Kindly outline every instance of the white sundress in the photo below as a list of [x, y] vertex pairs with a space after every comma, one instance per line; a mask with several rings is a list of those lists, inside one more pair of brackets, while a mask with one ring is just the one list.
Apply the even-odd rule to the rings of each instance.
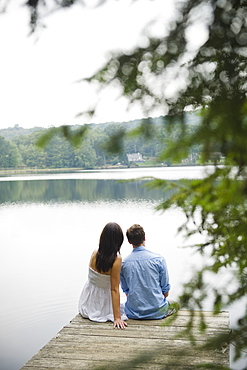
[[[111, 292], [110, 275], [101, 274], [89, 267], [88, 280], [84, 286], [80, 296], [78, 308], [81, 315], [85, 318], [98, 322], [103, 322], [110, 321], [114, 322], [114, 318], [113, 314]], [[121, 320], [127, 320], [127, 317], [124, 312], [124, 303], [121, 303], [120, 306]]]

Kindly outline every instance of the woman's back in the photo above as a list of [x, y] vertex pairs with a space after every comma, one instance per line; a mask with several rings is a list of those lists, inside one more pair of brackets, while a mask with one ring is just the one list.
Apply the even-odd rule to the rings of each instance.
[[98, 271], [97, 267], [96, 266], [96, 260], [97, 252], [99, 251], [94, 251], [92, 255], [90, 260], [89, 267], [95, 271], [101, 274], [108, 275], [112, 274], [111, 273], [111, 268], [109, 271], [105, 272]]
[[[123, 304], [120, 308], [120, 294], [119, 289], [121, 264], [122, 260], [119, 253], [123, 240], [123, 232], [119, 225], [115, 223], [108, 223], [104, 228], [100, 237], [99, 246], [98, 250], [93, 252], [89, 264], [89, 268], [88, 279], [82, 291], [79, 301], [79, 311], [83, 317], [88, 318], [91, 320], [101, 322], [110, 321], [114, 321], [114, 327], [123, 329], [127, 325], [123, 320], [128, 319], [124, 313]], [[124, 318], [120, 318], [122, 314]]]

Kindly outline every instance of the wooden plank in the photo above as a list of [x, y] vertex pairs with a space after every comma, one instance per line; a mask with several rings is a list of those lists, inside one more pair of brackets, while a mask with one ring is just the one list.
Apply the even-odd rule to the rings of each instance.
[[[179, 316], [175, 323], [171, 323], [170, 325], [163, 325], [161, 322], [160, 325], [154, 325], [152, 326], [147, 323], [146, 327], [144, 323], [144, 325], [132, 324], [132, 321], [128, 321], [127, 331], [134, 331], [138, 334], [139, 331], [143, 330], [143, 326], [145, 327], [145, 331], [149, 332], [158, 331], [164, 331], [164, 327], [166, 331], [172, 330], [179, 331], [186, 328], [187, 321], [180, 322], [178, 326], [180, 320]], [[89, 323], [84, 325], [83, 326], [83, 331], [86, 333], [95, 331], [95, 327], [98, 332], [102, 331], [103, 332], [107, 330], [110, 331], [115, 331], [112, 324], [105, 324], [103, 323], [99, 326], [94, 326]], [[218, 321], [210, 324], [209, 326], [207, 321], [207, 331], [226, 330], [229, 326], [229, 324], [222, 320], [218, 320]], [[78, 330], [82, 329], [82, 325], [71, 323], [73, 324], [66, 325], [63, 329], [74, 330]], [[200, 330], [198, 328], [199, 320], [194, 323], [192, 330], [196, 331]], [[122, 334], [125, 335], [125, 331], [121, 331]]]
[[[204, 319], [209, 328], [210, 327], [216, 328], [214, 326], [228, 328], [229, 326], [229, 314], [223, 312], [218, 315], [213, 315], [212, 312], [204, 312]], [[136, 326], [140, 327], [143, 326], [147, 327], [151, 326], [151, 327], [155, 326], [159, 327], [162, 325], [166, 326], [167, 319], [157, 320], [133, 320], [129, 319], [127, 322], [132, 326]], [[184, 327], [188, 322], [190, 318], [189, 311], [185, 311], [181, 310], [176, 320], [171, 326], [178, 327]], [[77, 325], [77, 324], [81, 325], [81, 318], [78, 314], [70, 323], [72, 325]], [[194, 320], [194, 326], [197, 326], [200, 320], [199, 314], [196, 310]], [[113, 324], [109, 323], [101, 323], [102, 327], [104, 325], [109, 327]], [[90, 327], [94, 326], [99, 324], [95, 322], [90, 322]]]
[[[44, 360], [42, 361], [34, 362], [33, 365], [28, 365], [24, 368], [27, 370], [41, 370], [54, 369], [79, 370], [90, 369], [88, 370], [97, 369], [112, 369], [116, 370], [117, 369], [121, 369], [116, 362], [104, 362], [104, 365], [102, 365], [102, 361], [93, 362], [91, 361], [82, 362], [79, 360], [71, 360], [69, 363], [65, 360], [64, 362], [60, 361], [47, 362]], [[163, 369], [176, 370], [181, 370], [192, 369], [191, 365], [186, 365], [189, 364], [185, 362], [178, 364], [179, 363], [174, 364], [168, 363], [159, 364], [149, 363], [146, 362], [145, 365], [137, 364], [132, 365], [132, 363], [129, 368], [124, 368], [127, 370], [138, 369], [159, 370]], [[200, 367], [193, 366], [194, 370], [195, 369]], [[164, 367], [165, 365], [170, 367]]]
[[[81, 360], [94, 360], [103, 359], [108, 361], [112, 360], [113, 354], [119, 352], [119, 343], [105, 342], [95, 343], [92, 352], [92, 343], [88, 343], [83, 346], [83, 353], [81, 345], [66, 345], [66, 349], [64, 348], [64, 344], [50, 346], [42, 349], [38, 354], [36, 358], [66, 358], [75, 358]], [[197, 361], [209, 361], [212, 357], [212, 352], [214, 355], [214, 359], [224, 359], [224, 352], [220, 351], [210, 350], [204, 352], [203, 359], [201, 357], [201, 352], [200, 348], [194, 346], [192, 350], [188, 350], [191, 344], [187, 341], [182, 343], [178, 341], [172, 345], [167, 342], [156, 341], [155, 350], [160, 352], [156, 362], [163, 362], [163, 357], [168, 359], [177, 356], [178, 350], [186, 352], [186, 358], [190, 358], [190, 362]], [[128, 358], [134, 358], [137, 352], [143, 352], [145, 348], [151, 348], [150, 344], [155, 344], [141, 341], [137, 346], [135, 342], [121, 342], [121, 345], [125, 345], [124, 350], [128, 356]]]
[[[127, 322], [129, 327], [133, 327], [134, 329], [138, 331], [143, 329], [143, 325], [146, 328], [150, 328], [151, 332], [155, 328], [165, 327], [167, 328], [171, 326], [172, 324], [172, 327], [177, 328], [177, 330], [181, 330], [181, 328], [185, 328], [189, 320], [183, 320], [179, 317], [178, 317], [175, 323], [169, 324], [160, 323], [156, 325], [149, 325], [149, 322], [139, 325], [129, 320]], [[208, 328], [213, 330], [216, 328], [220, 328], [225, 329], [229, 327], [229, 325], [226, 321], [226, 320], [219, 319], [219, 320], [211, 322], [205, 321], [206, 324]], [[102, 330], [113, 329], [113, 328], [112, 324], [104, 325], [104, 323], [102, 323], [101, 328]], [[92, 330], [96, 327], [90, 323], [90, 324], [84, 326], [86, 331], [87, 328], [91, 330]], [[82, 324], [72, 323], [69, 327], [80, 328]], [[193, 326], [195, 329], [198, 327], [199, 321], [200, 320], [196, 320], [193, 322]], [[98, 325], [97, 327], [96, 325], [97, 329], [98, 331]], [[64, 326], [68, 327], [68, 325]], [[147, 330], [149, 329], [144, 329]]]
[[[97, 354], [95, 351], [82, 354], [80, 350], [75, 353], [73, 352], [70, 354], [66, 352], [50, 352], [46, 357], [46, 353], [40, 353], [33, 361], [28, 363], [23, 369], [38, 368], [45, 366], [49, 368], [53, 367], [57, 368], [64, 367], [68, 369], [74, 364], [76, 365], [77, 369], [84, 368], [85, 364], [91, 364], [93, 368], [94, 366], [111, 364], [115, 366], [114, 368], [121, 368], [121, 364], [120, 360], [122, 357], [122, 362], [128, 359], [128, 361], [136, 359], [137, 352], [129, 353], [127, 349], [121, 347], [121, 353], [112, 352], [104, 353], [101, 352]], [[151, 358], [150, 365], [159, 365], [161, 367], [166, 364], [177, 366], [187, 365], [191, 368], [200, 364], [206, 364], [223, 365], [228, 366], [229, 362], [224, 354], [211, 352], [206, 358], [201, 352], [191, 351], [189, 356], [186, 350], [182, 351], [178, 350], [172, 354], [167, 350], [167, 353], [160, 351], [151, 352]], [[149, 370], [148, 358], [149, 352], [142, 353], [145, 359], [145, 363], [139, 366]], [[133, 367], [126, 367], [131, 369]]]
[[[210, 312], [205, 312], [205, 319], [208, 325], [206, 332], [202, 334], [195, 325], [193, 331], [197, 345], [192, 346], [186, 335], [176, 336], [185, 328], [189, 318], [189, 312], [180, 310], [176, 321], [167, 326], [162, 326], [166, 320], [128, 320], [128, 327], [124, 330], [113, 329], [113, 323], [98, 323], [85, 319], [78, 315], [67, 325], [45, 346], [29, 361], [23, 366], [21, 370], [68, 369], [73, 370], [103, 368], [122, 368], [155, 370], [164, 368], [177, 369], [195, 368], [200, 364], [229, 365], [229, 356], [228, 347], [217, 351], [213, 348], [204, 350], [199, 347], [217, 333], [226, 333], [229, 329], [229, 317], [226, 311], [216, 317]], [[125, 360], [132, 361], [127, 367], [121, 367]], [[136, 360], [136, 356], [144, 356], [144, 363]], [[196, 312], [196, 321], [198, 324], [200, 313]]]
[[[38, 368], [42, 366], [53, 367], [58, 367], [62, 366], [67, 365], [67, 369], [71, 368], [71, 364], [76, 363], [78, 369], [82, 367], [83, 369], [85, 363], [91, 363], [95, 367], [101, 365], [111, 364], [115, 366], [115, 368], [119, 368], [121, 365], [120, 359], [112, 359], [112, 355], [106, 356], [99, 358], [100, 357], [95, 358], [95, 356], [91, 357], [90, 354], [84, 357], [80, 356], [75, 358], [72, 354], [71, 356], [60, 354], [62, 355], [55, 356], [55, 355], [48, 357], [43, 356], [39, 358], [37, 357], [31, 364], [27, 365], [23, 368], [30, 370], [30, 367], [34, 367]], [[156, 356], [151, 358], [150, 365], [159, 365], [160, 367], [165, 364], [169, 364], [180, 365], [184, 364], [188, 365], [192, 367], [198, 365], [206, 364], [221, 365], [228, 366], [228, 362], [224, 358], [223, 356], [215, 355], [212, 352], [211, 357], [206, 358], [198, 355], [192, 356], [194, 355], [189, 356], [183, 355], [182, 359], [179, 358], [179, 353], [173, 356], [169, 355], [170, 354], [165, 355], [161, 353], [156, 352]], [[125, 360], [132, 361], [136, 358], [136, 353], [128, 355], [127, 351], [125, 355], [122, 351], [121, 357]], [[142, 366], [149, 369], [147, 365], [148, 363], [147, 356], [145, 356], [145, 362]]]
[[[111, 338], [107, 338], [99, 340], [96, 336], [95, 338], [87, 338], [83, 343], [83, 349], [84, 351], [87, 347], [89, 350], [93, 342], [94, 344], [94, 348], [107, 353], [107, 352], [118, 351], [119, 343], [129, 349], [129, 354], [133, 351], [139, 350], [143, 350], [143, 348], [148, 348], [152, 346], [157, 349], [160, 346], [165, 349], [166, 352], [168, 350], [172, 352], [178, 349], [183, 349], [189, 347], [190, 343], [188, 339], [188, 341], [176, 339], [178, 340], [171, 341], [163, 339], [164, 340], [156, 339], [158, 340], [148, 339], [143, 339], [142, 337], [140, 342], [137, 342], [135, 338], [131, 340], [128, 338], [122, 338], [120, 342], [118, 341], [114, 342]], [[66, 342], [66, 351], [80, 350], [82, 346], [82, 342], [76, 343], [77, 342], [60, 341], [55, 342], [50, 342], [49, 347], [44, 347], [42, 350], [44, 354], [48, 349], [47, 353], [54, 350], [57, 351], [64, 350], [65, 344]], [[196, 346], [193, 346], [194, 354], [198, 348]]]
[[[60, 339], [64, 341], [71, 341], [75, 340], [81, 342], [85, 342], [87, 337], [101, 337], [117, 338], [133, 338], [137, 339], [141, 336], [144, 340], [146, 338], [153, 339], [164, 339], [164, 329], [152, 331], [153, 330], [143, 331], [140, 334], [140, 331], [130, 330], [121, 331], [114, 333], [112, 329], [98, 330], [96, 334], [94, 330], [88, 330], [84, 331], [82, 328], [74, 329], [64, 328], [63, 332], [59, 334]], [[181, 331], [176, 328], [170, 327], [169, 330], [165, 330], [165, 334], [166, 340], [174, 340], [177, 334], [179, 339], [183, 340], [187, 340], [187, 336], [185, 332], [181, 334]], [[194, 329], [193, 334], [196, 340], [201, 341], [205, 341], [210, 338], [214, 336], [216, 332], [215, 330], [207, 331], [206, 336], [202, 336], [202, 334], [199, 330], [195, 331]], [[217, 333], [224, 333], [226, 330], [218, 330]]]

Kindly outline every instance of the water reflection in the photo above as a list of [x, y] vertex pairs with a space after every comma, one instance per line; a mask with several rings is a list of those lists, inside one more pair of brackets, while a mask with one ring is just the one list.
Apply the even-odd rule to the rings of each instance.
[[144, 186], [146, 182], [144, 181], [126, 182], [120, 182], [117, 180], [88, 180], [66, 179], [68, 180], [42, 180], [12, 181], [0, 182], [0, 204], [7, 203], [18, 203], [29, 202], [36, 203], [59, 202], [90, 201], [106, 200], [137, 199], [146, 199], [159, 200], [164, 198], [164, 193], [160, 190], [148, 189]]

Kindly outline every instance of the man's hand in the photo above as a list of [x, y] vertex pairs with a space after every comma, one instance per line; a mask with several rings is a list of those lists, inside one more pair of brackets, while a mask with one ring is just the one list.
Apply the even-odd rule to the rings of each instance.
[[167, 293], [164, 293], [164, 297], [167, 298], [169, 294], [169, 292], [165, 292]]

